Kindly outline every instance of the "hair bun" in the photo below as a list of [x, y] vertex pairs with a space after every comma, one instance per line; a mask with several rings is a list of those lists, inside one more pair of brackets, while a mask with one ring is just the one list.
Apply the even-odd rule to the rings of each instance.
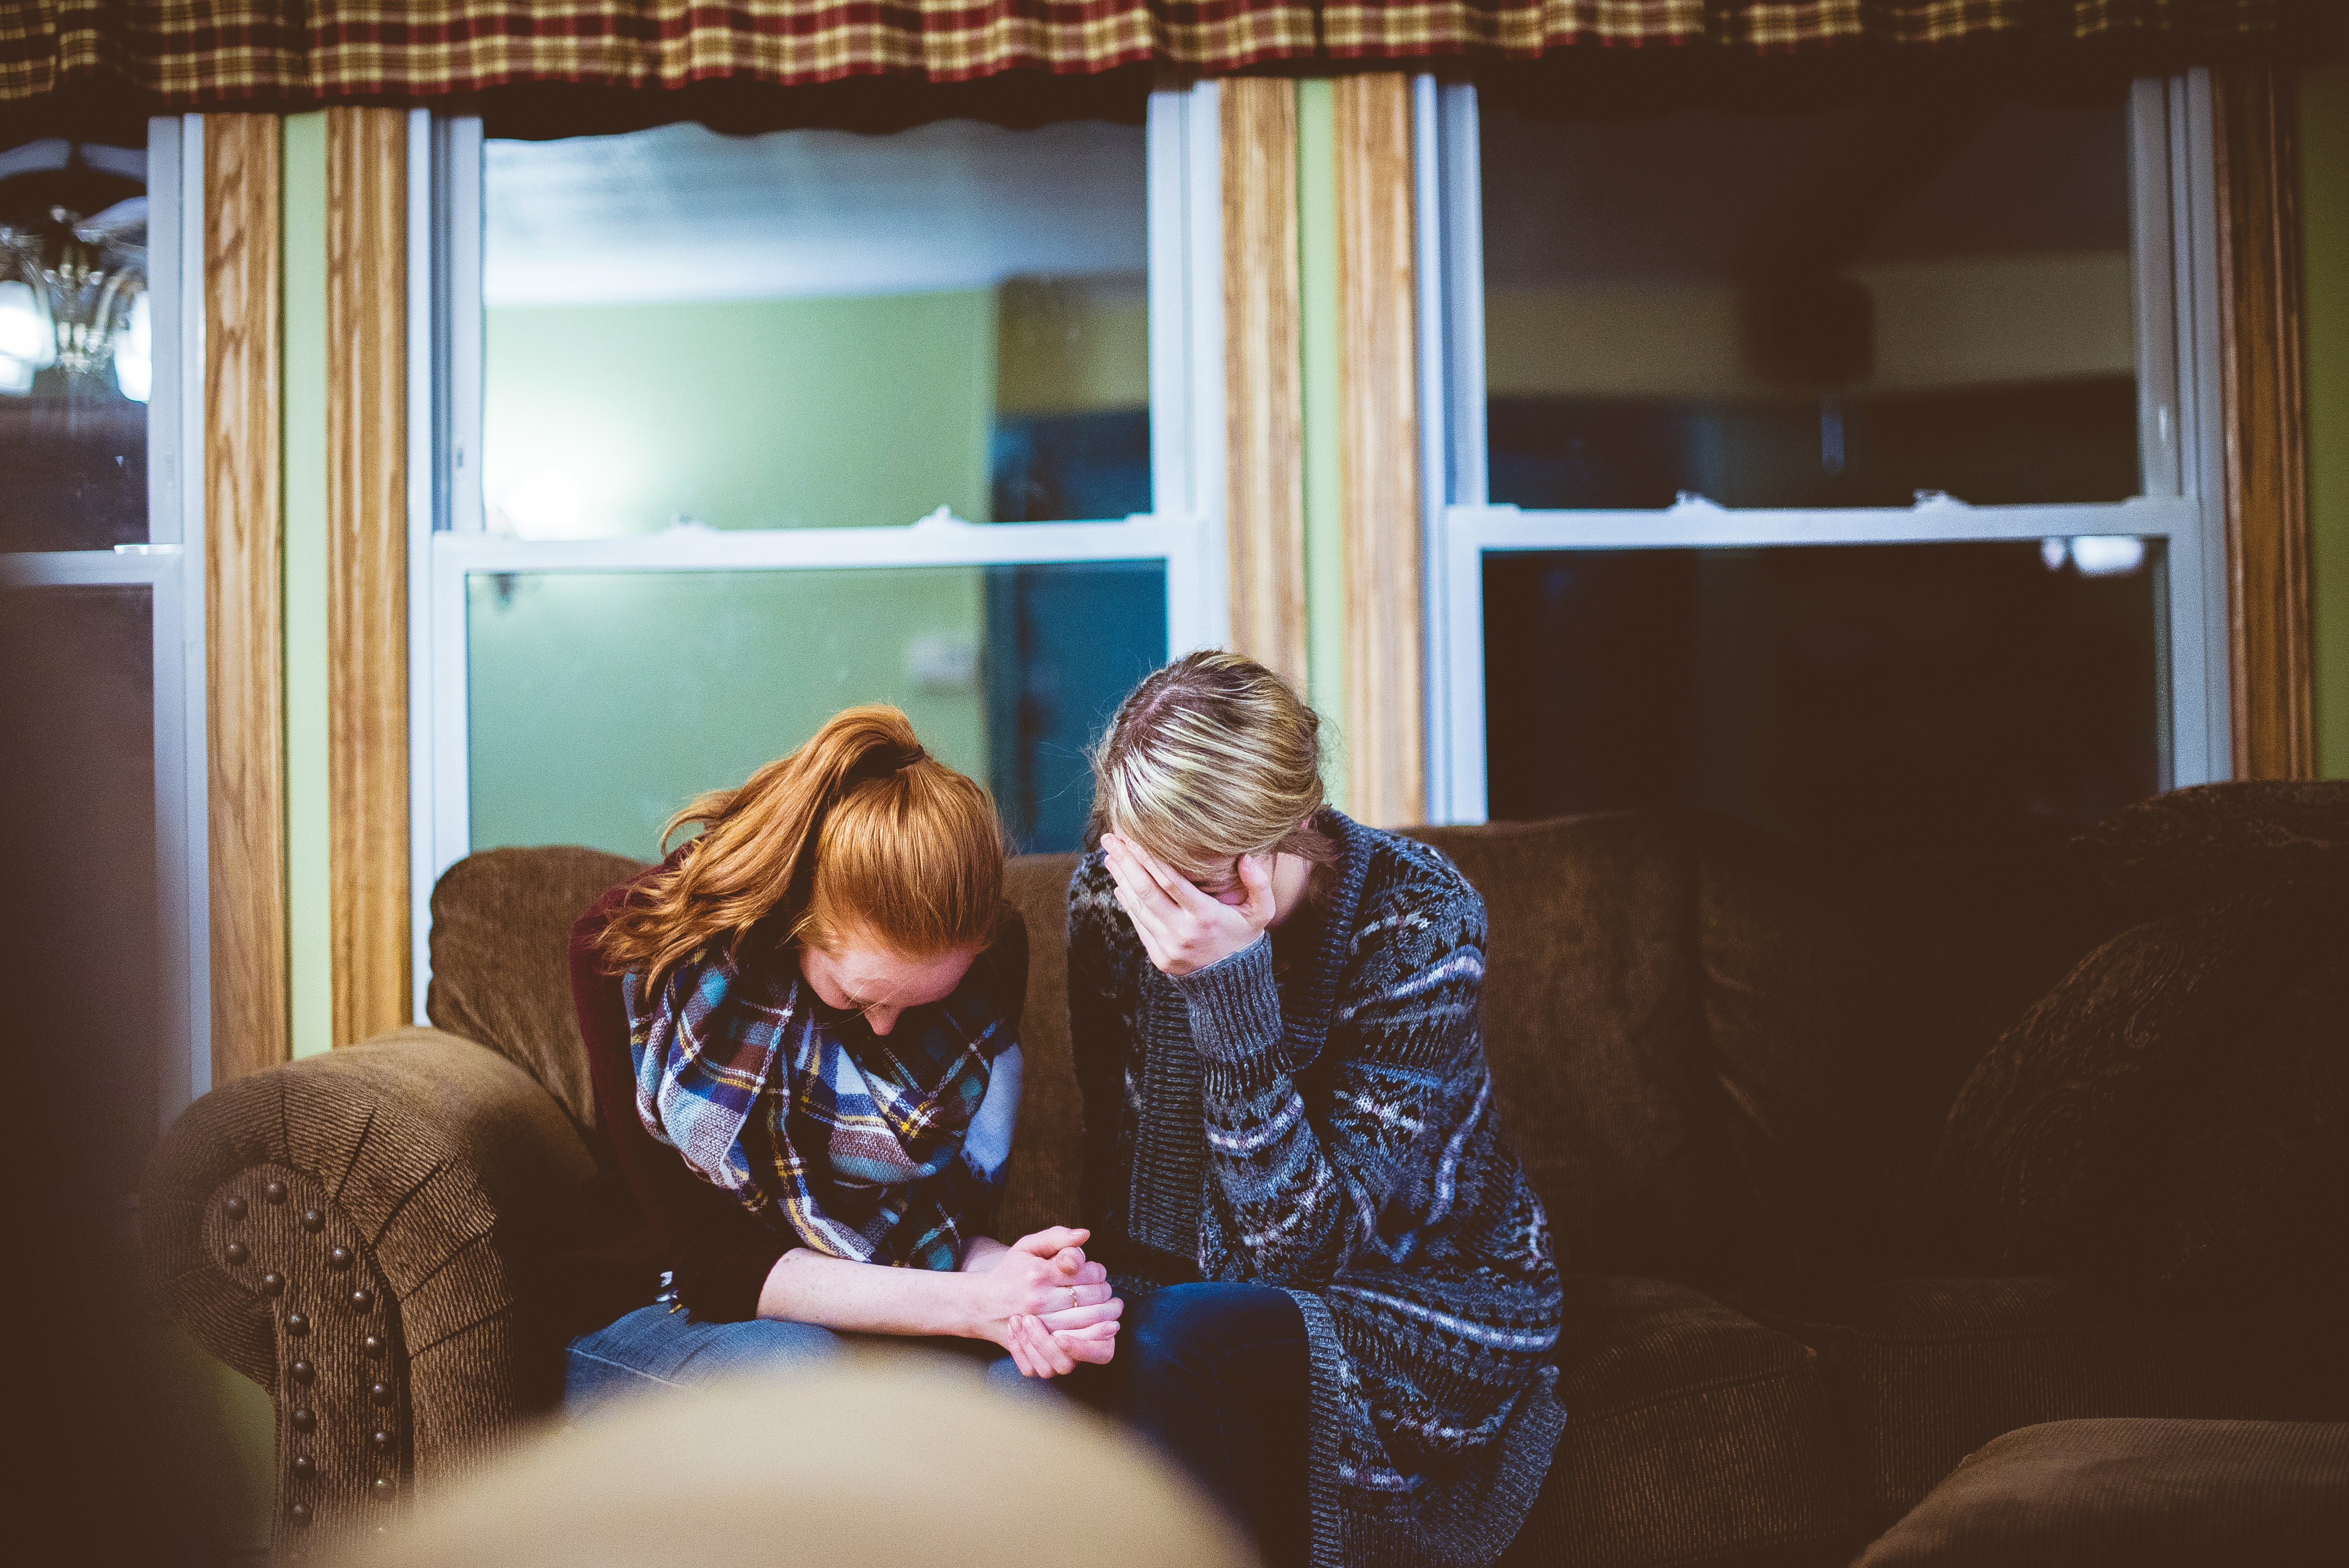
[[901, 747], [884, 743], [873, 745], [843, 777], [843, 785], [873, 779], [887, 778], [930, 758], [927, 750], [917, 743]]

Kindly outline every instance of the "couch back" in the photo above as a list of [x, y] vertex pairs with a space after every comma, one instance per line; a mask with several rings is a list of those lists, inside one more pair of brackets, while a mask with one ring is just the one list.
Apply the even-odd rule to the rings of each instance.
[[[2083, 860], [2064, 853], [1842, 864], [1713, 815], [1630, 811], [1530, 823], [1413, 830], [1451, 856], [1487, 901], [1491, 932], [1484, 1033], [1505, 1124], [1549, 1212], [1564, 1266], [1576, 1272], [1656, 1276], [1717, 1291], [1783, 1271], [1889, 1273], [1919, 1266], [1923, 1185], [1950, 1102], [1977, 1057], [2082, 956], [2129, 921]], [[636, 862], [577, 848], [483, 851], [452, 867], [433, 892], [431, 1022], [502, 1051], [533, 1073], [600, 1146], [566, 976], [565, 934], [575, 916]], [[1074, 855], [1018, 858], [1006, 886], [1030, 933], [1025, 1102], [1006, 1194], [1003, 1229], [1011, 1233], [1078, 1216], [1082, 1116], [1066, 1031], [1065, 891]]]

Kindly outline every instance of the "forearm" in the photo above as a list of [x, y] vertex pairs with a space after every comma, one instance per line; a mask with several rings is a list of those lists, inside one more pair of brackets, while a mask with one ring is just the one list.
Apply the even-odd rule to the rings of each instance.
[[904, 1336], [982, 1336], [982, 1325], [970, 1274], [860, 1263], [830, 1257], [803, 1247], [787, 1251], [770, 1272], [759, 1297], [759, 1316], [807, 1323], [843, 1331]]
[[958, 1268], [964, 1274], [983, 1273], [1011, 1249], [991, 1236], [978, 1235], [967, 1243]]
[[1279, 1000], [1266, 944], [1177, 982], [1189, 1007], [1194, 1039], [1202, 1057], [1202, 1108], [1210, 1171], [1242, 1235], [1259, 1264], [1301, 1282], [1316, 1277], [1341, 1249], [1347, 1212], [1340, 1176], [1306, 1109], [1282, 1051], [1283, 1037]]

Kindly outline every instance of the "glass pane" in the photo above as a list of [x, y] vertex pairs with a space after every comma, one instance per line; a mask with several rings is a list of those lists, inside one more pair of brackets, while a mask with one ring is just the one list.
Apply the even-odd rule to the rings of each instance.
[[62, 1068], [88, 1089], [75, 1096], [86, 1170], [101, 1174], [108, 1198], [131, 1193], [157, 1129], [160, 1030], [153, 742], [153, 662], [150, 589], [140, 585], [0, 589], [1, 732], [8, 737], [0, 788], [12, 823], [12, 886], [37, 903], [37, 916], [7, 923], [16, 934], [0, 973], [16, 978], [9, 987], [13, 1034], [38, 1056], [17, 1061], [19, 1076]]
[[146, 291], [146, 151], [48, 139], [0, 150], [0, 551], [95, 550], [149, 539], [146, 406], [151, 377], [151, 315]]
[[944, 505], [969, 521], [1120, 518], [1151, 509], [1144, 137], [1140, 126], [1077, 121], [1021, 131], [950, 120], [885, 136], [805, 129], [733, 139], [686, 123], [620, 136], [542, 142], [492, 140], [486, 149], [484, 494], [490, 529], [530, 538], [645, 533], [683, 521], [727, 529], [907, 524]]
[[1746, 508], [1908, 505], [1918, 490], [1939, 490], [1977, 504], [2111, 500], [2138, 493], [2127, 119], [2120, 99], [2083, 108], [1967, 103], [1927, 97], [1914, 102], [1778, 116], [1684, 112], [1630, 122], [1541, 120], [1489, 102], [1482, 117], [1490, 499], [1531, 507], [1663, 507], [1682, 490]]
[[2101, 536], [2067, 541], [1486, 553], [1484, 573], [1489, 814], [1516, 820], [1631, 806], [1692, 806], [1728, 812], [1791, 837], [1895, 853], [2061, 840], [2123, 804], [2158, 792], [2167, 773], [2160, 544]]
[[588, 574], [477, 574], [469, 580], [471, 841], [475, 847], [572, 841], [649, 859], [667, 820], [702, 790], [738, 784], [760, 766], [796, 747], [842, 707], [879, 700], [903, 707], [935, 755], [988, 784], [1019, 847], [1032, 851], [1076, 848], [1092, 799], [1084, 751], [1132, 685], [1166, 656], [1165, 568], [1154, 561], [1011, 566]]

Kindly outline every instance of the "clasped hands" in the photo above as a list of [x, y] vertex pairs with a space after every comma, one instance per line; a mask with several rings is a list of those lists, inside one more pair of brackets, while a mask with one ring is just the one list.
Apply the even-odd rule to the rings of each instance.
[[1126, 838], [1105, 832], [1100, 840], [1106, 867], [1116, 884], [1118, 902], [1131, 921], [1153, 965], [1169, 976], [1181, 976], [1206, 968], [1252, 945], [1272, 923], [1277, 907], [1272, 883], [1273, 857], [1249, 854], [1237, 859], [1228, 886], [1204, 889]]
[[1112, 1359], [1123, 1302], [1113, 1295], [1103, 1264], [1087, 1260], [1081, 1247], [1091, 1233], [1080, 1228], [1053, 1227], [1024, 1236], [969, 1275], [978, 1293], [980, 1335], [1005, 1347], [1023, 1375], [1040, 1378], [1069, 1374], [1081, 1362], [1104, 1366]]

